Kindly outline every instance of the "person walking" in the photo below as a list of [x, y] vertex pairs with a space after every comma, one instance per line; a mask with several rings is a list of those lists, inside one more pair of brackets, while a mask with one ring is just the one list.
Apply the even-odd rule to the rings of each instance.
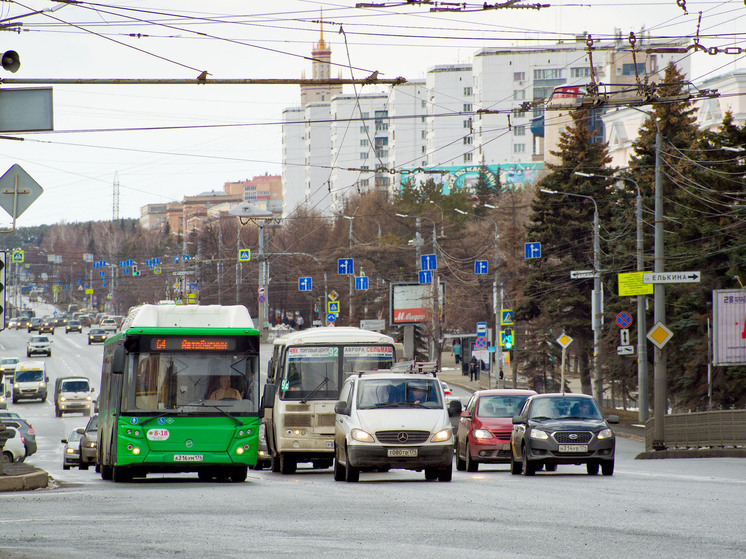
[[462, 347], [460, 342], [457, 338], [454, 342], [452, 349], [452, 355], [453, 355], [455, 359], [455, 363], [458, 364], [461, 362], [462, 351]]

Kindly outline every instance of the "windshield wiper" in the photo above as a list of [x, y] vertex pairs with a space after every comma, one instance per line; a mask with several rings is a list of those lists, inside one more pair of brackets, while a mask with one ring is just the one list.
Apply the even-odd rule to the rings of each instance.
[[304, 398], [300, 400], [300, 403], [304, 404], [317, 392], [325, 385], [329, 382], [329, 378], [328, 377], [324, 377], [324, 378], [319, 384], [316, 388], [315, 388]]
[[[235, 421], [237, 425], [243, 425], [243, 422], [237, 418], [226, 411], [226, 410], [215, 404], [206, 404], [204, 401], [200, 400], [197, 406], [214, 408], [219, 411], [224, 415]], [[194, 403], [189, 405], [195, 405]]]
[[533, 420], [540, 421], [548, 420], [552, 419], [552, 418], [545, 416], [535, 416], [530, 418]]

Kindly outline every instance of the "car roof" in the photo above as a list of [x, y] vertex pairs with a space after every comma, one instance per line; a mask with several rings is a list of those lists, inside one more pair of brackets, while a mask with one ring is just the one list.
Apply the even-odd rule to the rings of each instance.
[[386, 370], [382, 370], [381, 372], [370, 372], [354, 373], [352, 374], [362, 379], [377, 379], [406, 380], [429, 380], [438, 379], [431, 374], [399, 372], [386, 372]]
[[473, 392], [477, 397], [488, 396], [518, 396], [523, 395], [528, 396], [537, 395], [536, 391], [525, 389], [485, 389]]
[[545, 393], [543, 394], [537, 394], [531, 397], [532, 400], [536, 399], [553, 398], [551, 399], [564, 398], [573, 398], [582, 399], [593, 400], [592, 396], [580, 393]]

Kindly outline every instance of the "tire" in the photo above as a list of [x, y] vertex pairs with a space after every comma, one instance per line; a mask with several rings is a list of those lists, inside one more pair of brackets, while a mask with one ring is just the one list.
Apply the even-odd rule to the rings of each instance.
[[272, 460], [272, 471], [275, 473], [280, 473], [280, 465], [279, 456], [275, 456]]
[[453, 473], [452, 465], [447, 466], [449, 467], [445, 467], [439, 470], [437, 478], [439, 482], [451, 482]]
[[511, 460], [510, 464], [511, 466], [511, 470], [510, 470], [512, 475], [517, 475], [521, 474], [522, 470], [522, 463], [514, 459], [511, 449]]
[[457, 450], [456, 457], [456, 469], [459, 471], [466, 471], [466, 462], [459, 455]]
[[102, 464], [101, 471], [101, 476], [103, 480], [112, 480], [113, 473], [113, 469], [111, 466], [103, 465]]
[[614, 469], [614, 460], [609, 460], [601, 463], [601, 467], [602, 475], [606, 476], [610, 476], [613, 475]]
[[525, 446], [523, 446], [522, 451], [522, 474], [525, 476], [533, 476], [536, 470], [535, 466], [529, 460], [527, 455], [527, 451]]
[[551, 463], [546, 463], [544, 467], [546, 471], [550, 472], [554, 472], [557, 471], [557, 464]]
[[281, 453], [279, 459], [280, 469], [280, 473], [284, 475], [291, 475], [295, 473], [297, 468], [297, 462], [287, 453]]
[[234, 483], [240, 483], [244, 482], [247, 478], [248, 468], [244, 466], [236, 466], [231, 469], [230, 475], [230, 480]]
[[101, 473], [101, 467], [99, 463], [96, 463], [95, 468], [96, 473]]
[[211, 472], [207, 470], [200, 470], [196, 473], [198, 473], [198, 478], [200, 481], [207, 482], [212, 480], [213, 476]]
[[89, 339], [88, 343], [89, 347], [91, 345], [91, 341]]
[[431, 467], [427, 467], [429, 468], [425, 468], [425, 479], [428, 481], [433, 481], [439, 478], [439, 471], [437, 468]]
[[80, 463], [79, 465], [79, 469], [82, 470], [88, 470], [89, 466], [89, 464]]
[[2, 456], [2, 460], [3, 464], [9, 464], [13, 462], [13, 456], [11, 452], [9, 451], [4, 451]]
[[588, 475], [597, 475], [599, 470], [599, 463], [597, 462], [588, 462], [586, 465]]
[[70, 470], [70, 466], [67, 464], [63, 463], [63, 470]]
[[332, 465], [331, 462], [325, 459], [318, 459], [320, 460], [316, 460], [312, 461], [312, 467], [315, 469], [326, 469], [330, 467]]
[[345, 471], [346, 469], [345, 481], [350, 483], [354, 483], [359, 481], [360, 470], [352, 466], [349, 462], [349, 454], [345, 448], [345, 453], [347, 460], [346, 466]]
[[62, 417], [62, 413], [60, 409], [56, 406], [55, 407], [55, 413], [56, 417]]
[[479, 467], [479, 463], [471, 457], [471, 453], [469, 445], [469, 440], [467, 439], [465, 447], [465, 455], [466, 471], [472, 473], [477, 472]]
[[123, 483], [128, 482], [132, 480], [132, 473], [124, 467], [120, 466], [114, 466], [112, 469], [112, 481], [116, 483]]
[[346, 469], [344, 465], [342, 465], [339, 459], [339, 449], [335, 447], [334, 473], [334, 480], [340, 482], [345, 481], [346, 477]]

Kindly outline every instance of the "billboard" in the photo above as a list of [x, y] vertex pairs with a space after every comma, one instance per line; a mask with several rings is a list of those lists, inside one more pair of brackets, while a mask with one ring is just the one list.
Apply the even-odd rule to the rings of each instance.
[[731, 290], [713, 290], [713, 312], [714, 316], [713, 347], [713, 364], [727, 366], [746, 364], [746, 290], [739, 289]]
[[480, 171], [484, 173], [488, 185], [495, 188], [499, 179], [502, 190], [521, 189], [536, 182], [545, 165], [540, 162], [534, 163], [509, 163], [490, 165], [451, 166], [405, 169], [401, 170], [401, 186], [411, 184], [416, 185], [431, 178], [442, 185], [444, 196], [455, 190], [473, 190], [479, 179]]
[[[390, 287], [391, 314], [390, 325], [416, 324], [430, 321], [432, 317], [432, 309], [433, 291], [432, 284], [407, 283], [392, 283]], [[439, 281], [439, 298], [441, 313], [443, 308], [445, 285]]]

